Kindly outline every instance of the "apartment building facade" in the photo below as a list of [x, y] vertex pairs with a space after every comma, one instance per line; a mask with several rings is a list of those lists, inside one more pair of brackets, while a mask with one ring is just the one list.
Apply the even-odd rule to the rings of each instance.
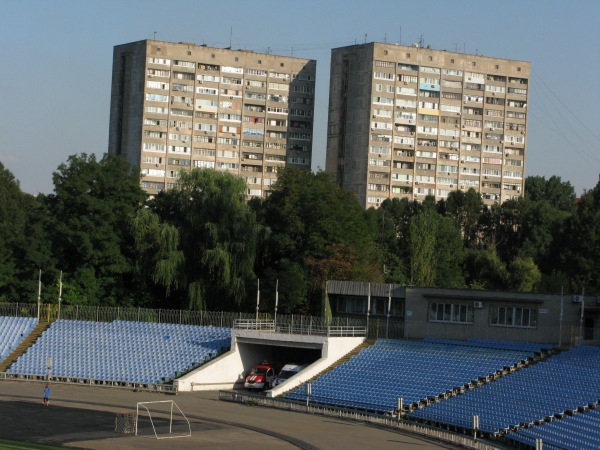
[[109, 153], [119, 154], [141, 170], [143, 189], [151, 195], [174, 186], [181, 171], [196, 168], [208, 168], [230, 172], [246, 179], [248, 196], [265, 196], [276, 179], [278, 168], [288, 165], [311, 168], [316, 61], [312, 60], [257, 53], [251, 51], [214, 48], [188, 43], [176, 43], [152, 40], [144, 40], [114, 47], [110, 114]]
[[481, 194], [485, 204], [501, 203], [524, 193], [530, 66], [527, 62], [393, 44], [368, 43], [332, 49], [326, 167], [327, 171], [334, 174], [341, 185], [354, 191], [365, 208], [378, 206], [386, 199], [395, 197], [421, 201], [429, 194], [443, 200], [452, 191], [474, 189]]

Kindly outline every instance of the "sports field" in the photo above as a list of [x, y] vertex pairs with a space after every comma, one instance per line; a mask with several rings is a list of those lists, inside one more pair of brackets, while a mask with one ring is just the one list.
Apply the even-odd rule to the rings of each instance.
[[[194, 448], [235, 449], [351, 449], [356, 448], [380, 449], [395, 448], [428, 450], [454, 447], [429, 441], [419, 437], [352, 422], [323, 417], [219, 401], [216, 392], [204, 393], [186, 393], [175, 396], [162, 394], [70, 385], [52, 385], [49, 408], [42, 405], [43, 383], [2, 381], [0, 385], [0, 449], [48, 448], [59, 447], [94, 449], [190, 449]], [[149, 420], [140, 424], [141, 437], [114, 433], [116, 413], [135, 411], [137, 402], [174, 400], [190, 421], [192, 437], [155, 440]], [[51, 446], [47, 447], [24, 446], [20, 443]]]

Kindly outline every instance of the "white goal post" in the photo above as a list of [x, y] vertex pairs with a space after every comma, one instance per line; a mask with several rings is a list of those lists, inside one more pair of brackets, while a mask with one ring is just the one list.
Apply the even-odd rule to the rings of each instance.
[[[166, 400], [162, 401], [138, 402], [136, 407], [135, 434], [138, 437], [138, 425], [140, 417], [140, 410], [147, 413], [151, 423], [153, 432], [156, 439], [187, 437], [191, 436], [191, 427], [188, 419], [178, 406], [173, 400]], [[157, 415], [168, 416], [168, 432], [158, 432], [154, 421], [158, 419]], [[177, 428], [184, 428], [184, 430], [179, 432], [173, 432], [173, 421], [174, 409], [176, 409], [175, 414], [179, 413], [185, 422], [183, 422], [183, 426]], [[155, 414], [154, 418], [151, 414]], [[154, 407], [151, 405], [157, 405]]]

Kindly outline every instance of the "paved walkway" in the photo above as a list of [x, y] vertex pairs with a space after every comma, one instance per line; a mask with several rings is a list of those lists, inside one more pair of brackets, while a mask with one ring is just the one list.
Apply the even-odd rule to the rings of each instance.
[[[0, 438], [41, 444], [90, 449], [223, 449], [320, 449], [381, 449], [396, 448], [429, 450], [455, 447], [433, 442], [414, 436], [366, 425], [324, 417], [220, 401], [216, 392], [202, 393], [182, 393], [176, 396], [154, 393], [60, 384], [51, 386], [50, 407], [42, 406], [43, 383], [30, 382], [0, 381]], [[174, 400], [191, 422], [192, 437], [158, 440], [150, 437], [151, 429], [149, 421], [140, 425], [140, 429], [146, 436], [119, 435], [114, 432], [116, 412], [135, 412], [137, 402]], [[179, 422], [175, 426], [178, 431], [183, 423]]]

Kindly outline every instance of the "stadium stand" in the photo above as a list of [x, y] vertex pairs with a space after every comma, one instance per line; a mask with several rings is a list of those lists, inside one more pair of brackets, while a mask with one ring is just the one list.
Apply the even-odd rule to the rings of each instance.
[[[461, 341], [401, 341], [378, 339], [374, 345], [365, 349], [348, 361], [321, 376], [311, 383], [311, 401], [344, 407], [370, 410], [382, 413], [392, 413], [397, 406], [397, 399], [402, 397], [404, 405], [411, 409], [453, 396], [473, 386], [495, 378], [501, 373], [512, 370], [520, 365], [529, 363], [543, 348], [518, 345], [499, 349], [497, 341], [482, 342], [477, 345], [472, 344], [461, 345]], [[306, 387], [301, 387], [285, 395], [289, 399], [306, 400]]]
[[0, 361], [4, 360], [27, 336], [35, 327], [38, 322], [37, 318], [13, 317], [8, 317], [0, 316], [0, 330], [2, 331], [0, 334]]
[[520, 429], [507, 435], [508, 440], [518, 443], [535, 446], [535, 439], [542, 439], [545, 449], [598, 449], [600, 441], [600, 410], [589, 410], [572, 416], [566, 416], [528, 428]]
[[125, 321], [97, 322], [66, 320], [57, 320], [42, 335], [34, 345], [9, 368], [8, 373], [43, 376], [47, 374], [47, 358], [52, 357], [51, 376], [56, 377], [88, 379], [129, 383], [152, 384], [168, 382], [179, 375], [201, 365], [229, 348], [231, 336], [230, 328]]
[[479, 416], [479, 428], [482, 432], [497, 436], [516, 429], [533, 426], [537, 423], [553, 420], [554, 417], [575, 414], [582, 408], [587, 408], [597, 404], [600, 397], [600, 349], [589, 347], [578, 347], [502, 377], [492, 382], [468, 391], [463, 394], [409, 413], [408, 417], [427, 421], [436, 424], [442, 424], [471, 429], [474, 414]]

